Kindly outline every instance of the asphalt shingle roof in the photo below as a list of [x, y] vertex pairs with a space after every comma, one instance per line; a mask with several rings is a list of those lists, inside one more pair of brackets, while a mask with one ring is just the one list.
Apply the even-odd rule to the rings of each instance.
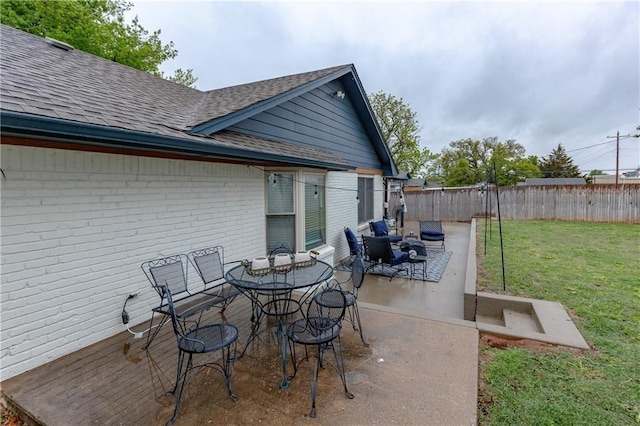
[[51, 45], [44, 39], [0, 24], [0, 55], [1, 59], [0, 86], [1, 109], [3, 110], [108, 127], [201, 141], [219, 145], [270, 153], [276, 153], [310, 159], [322, 159], [330, 163], [347, 164], [333, 154], [313, 148], [267, 140], [225, 131], [207, 137], [188, 133], [195, 125], [236, 112], [352, 65], [345, 65], [208, 91], [192, 89], [132, 68], [77, 50], [67, 51]]

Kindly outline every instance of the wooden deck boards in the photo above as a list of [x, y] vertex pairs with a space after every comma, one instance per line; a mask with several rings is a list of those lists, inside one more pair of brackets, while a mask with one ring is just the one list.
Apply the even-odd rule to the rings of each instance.
[[[162, 328], [147, 351], [143, 350], [147, 338], [136, 339], [128, 332], [124, 332], [2, 382], [2, 391], [5, 397], [34, 421], [53, 426], [59, 425], [64, 426], [76, 424], [163, 424], [172, 412], [173, 396], [165, 396], [165, 392], [173, 388], [177, 365], [177, 351], [175, 337], [171, 324], [167, 323]], [[224, 311], [227, 320], [239, 328], [238, 352], [242, 349], [250, 330], [251, 305], [246, 297], [240, 295]], [[272, 351], [274, 356], [278, 355], [276, 345], [272, 342], [262, 342], [271, 339], [270, 333], [263, 333], [247, 351], [247, 355], [264, 350]], [[216, 387], [215, 382], [219, 384], [216, 394], [228, 400], [221, 374], [211, 370], [212, 386]], [[205, 313], [202, 323], [221, 322], [220, 308], [213, 308]], [[263, 329], [271, 324], [265, 318]], [[140, 329], [149, 323], [145, 323], [133, 328]]]

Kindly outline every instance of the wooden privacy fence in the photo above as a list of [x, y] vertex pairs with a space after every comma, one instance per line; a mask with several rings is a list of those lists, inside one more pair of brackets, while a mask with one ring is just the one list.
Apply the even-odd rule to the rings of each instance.
[[[508, 220], [513, 219], [522, 220], [541, 219], [598, 222], [640, 223], [639, 201], [640, 197], [640, 184], [625, 185], [577, 185], [504, 187], [499, 189], [501, 218]], [[404, 197], [407, 211], [404, 216], [404, 220], [470, 221], [472, 217], [484, 217], [487, 210], [493, 218], [497, 216], [497, 205], [496, 188], [491, 188], [483, 193], [476, 188], [456, 188], [434, 189], [430, 188], [417, 192], [406, 192]], [[389, 199], [389, 212], [394, 212], [396, 207], [401, 204], [399, 194], [394, 192]]]

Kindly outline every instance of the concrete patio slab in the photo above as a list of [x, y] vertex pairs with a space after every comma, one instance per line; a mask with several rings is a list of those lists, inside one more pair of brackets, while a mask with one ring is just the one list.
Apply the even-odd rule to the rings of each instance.
[[[260, 355], [251, 355], [237, 363], [235, 370], [234, 390], [241, 399], [235, 403], [231, 402], [220, 388], [213, 396], [202, 380], [190, 391], [181, 410], [177, 425], [214, 424], [265, 424], [294, 425], [303, 424], [326, 425], [404, 424], [411, 425], [476, 425], [477, 387], [477, 351], [478, 333], [475, 328], [465, 327], [367, 308], [362, 308], [361, 312], [369, 348], [363, 346], [357, 333], [346, 324], [343, 334], [348, 388], [356, 396], [351, 400], [345, 397], [338, 375], [330, 366], [320, 372], [317, 402], [317, 416], [314, 420], [308, 417], [310, 406], [309, 379], [305, 363], [287, 391], [278, 389], [277, 367]], [[170, 416], [170, 406], [158, 413], [158, 420]]]

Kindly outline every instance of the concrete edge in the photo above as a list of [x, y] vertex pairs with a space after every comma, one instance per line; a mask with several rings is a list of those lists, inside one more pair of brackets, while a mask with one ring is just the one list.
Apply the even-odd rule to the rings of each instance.
[[446, 317], [442, 317], [430, 315], [425, 315], [409, 314], [398, 309], [364, 302], [358, 302], [358, 306], [361, 308], [365, 308], [369, 310], [395, 314], [406, 317], [428, 320], [433, 321], [471, 328], [477, 328], [475, 322], [466, 320]]
[[567, 313], [563, 305], [558, 302], [489, 293], [477, 292], [478, 301], [485, 301], [489, 303], [499, 303], [501, 308], [507, 308], [511, 305], [522, 304], [528, 304], [532, 307], [533, 313], [544, 332], [537, 332], [525, 330], [515, 330], [501, 325], [476, 322], [478, 331], [512, 338], [529, 339], [557, 345], [568, 346], [583, 349], [591, 349]]
[[476, 238], [476, 219], [472, 218], [471, 222], [468, 249], [465, 281], [464, 288], [463, 311], [463, 316], [466, 321], [475, 321], [476, 317], [477, 297], [476, 291], [477, 281]]

